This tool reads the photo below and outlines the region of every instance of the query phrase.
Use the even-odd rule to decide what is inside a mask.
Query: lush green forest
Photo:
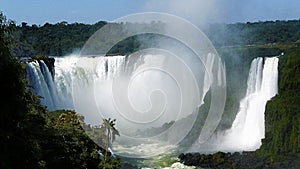
[[[214,24],[210,26],[206,32],[215,45],[220,47],[225,46],[238,46],[249,45],[247,46],[256,45],[266,45],[264,44],[273,45],[277,45],[281,43],[292,43],[299,42],[300,38],[300,20],[281,21],[277,20],[278,21],[271,21],[250,23],[250,22],[245,23],[227,24]]]
[[[12,56],[9,48],[11,35],[15,27],[13,22],[7,21],[4,15],[0,12],[0,86],[3,98],[0,104],[1,109],[0,118],[0,145],[1,149],[0,154],[0,168],[6,169],[27,168],[31,169],[52,168],[106,168],[120,168],[120,160],[117,158],[110,158],[108,150],[100,147],[88,137],[82,127],[84,123],[84,118],[72,111],[63,110],[55,112],[48,112],[45,107],[40,104],[39,97],[35,95],[29,90],[25,67],[24,63],[19,62],[17,58]],[[105,142],[107,137],[106,127],[102,133],[98,135],[100,141]],[[114,127],[114,121],[107,119],[108,128]],[[91,127],[89,131],[97,132],[100,130]],[[106,156],[100,157],[100,152]]]
[[[108,151],[100,147],[91,140],[83,130],[82,125],[86,127],[89,132],[94,132],[96,138],[99,133],[106,139],[98,139],[108,145],[106,130],[98,128],[92,128],[84,124],[84,118],[75,112],[66,110],[49,113],[44,106],[40,105],[39,97],[30,92],[26,75],[25,65],[19,61],[17,57],[46,55],[65,55],[80,49],[88,38],[98,29],[109,23],[102,21],[92,25],[77,23],[69,24],[65,22],[54,24],[47,23],[41,26],[25,24],[17,25],[13,22],[7,20],[1,12],[0,17],[0,77],[3,100],[0,104],[1,109],[0,118],[0,159],[0,168],[105,168],[120,168],[120,158],[111,158]],[[275,56],[284,51],[285,55],[280,57],[279,68],[279,95],[268,102],[266,109],[266,137],[260,150],[252,155],[250,162],[258,163],[252,158],[258,158],[269,163],[286,163],[300,159],[300,56],[300,20],[292,21],[274,21],[251,23],[225,24],[215,24],[203,29],[215,46],[226,64],[228,85],[227,101],[225,109],[227,116],[223,118],[219,128],[229,128],[235,114],[229,114],[238,110],[238,102],[244,94],[240,84],[246,84],[249,66],[252,59],[259,56]],[[125,40],[112,49],[111,53],[125,54],[145,47],[139,42],[140,38],[131,37]],[[229,155],[219,153],[211,156],[188,156],[199,161],[198,157],[206,163],[217,163],[212,168],[225,165],[225,160],[234,160],[241,157],[237,155],[233,158]],[[226,163],[227,167],[236,168],[237,163]],[[156,39],[154,35],[148,35],[143,38]],[[114,121],[108,119],[107,123],[113,127]],[[107,155],[101,157],[99,152]],[[243,77],[237,81],[238,77]]]
[[[284,159],[290,156],[294,156],[300,158],[300,91],[300,47],[296,48],[291,48],[286,50],[286,55],[280,57],[279,74],[280,72],[279,89],[279,95],[278,95],[270,101],[268,103],[266,107],[266,137],[263,142],[260,152],[264,153],[264,155],[269,156],[275,161],[275,158],[280,159]]]
[[[79,50],[93,33],[102,27],[107,24],[115,24],[102,21],[91,25],[78,23],[71,23],[63,22],[52,24],[47,23],[41,26],[33,25],[29,25],[24,22],[20,25],[15,26],[15,30],[13,33],[12,51],[14,55],[19,56],[49,55],[56,56],[66,55]],[[291,21],[275,21],[248,23],[226,24],[213,24],[201,29],[206,33],[208,37],[217,48],[226,47],[250,46],[253,45],[270,45],[268,46],[283,44],[300,43],[300,20],[293,20]],[[111,53],[125,54],[136,50],[143,47],[143,46],[137,37],[131,37],[116,45],[117,47],[112,50]],[[153,35],[152,35],[147,35],[145,41],[154,40]],[[156,23],[150,23],[154,26],[158,27]]]

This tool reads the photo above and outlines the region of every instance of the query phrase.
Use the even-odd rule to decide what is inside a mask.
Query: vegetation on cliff
[[[69,24],[65,22],[54,24],[47,23],[42,26],[22,24],[17,27],[13,21],[7,21],[4,15],[0,12],[0,85],[3,100],[0,104],[1,109],[0,118],[0,159],[0,168],[116,168],[120,167],[120,159],[106,158],[100,158],[99,152],[107,153],[108,151],[100,147],[91,140],[80,126],[83,122],[74,111],[58,111],[50,113],[39,102],[39,98],[30,92],[26,78],[25,65],[13,56],[55,55],[64,55],[81,48],[89,37],[97,30],[108,23],[101,21],[92,25],[88,25],[77,23]],[[228,95],[225,111],[230,113],[225,114],[219,128],[228,128],[235,116],[232,112],[237,112],[238,102],[244,94],[240,84],[246,84],[246,79],[252,58],[262,56],[274,56],[284,51],[285,55],[280,56],[279,69],[279,94],[266,104],[266,137],[260,150],[254,153],[232,154],[219,153],[209,156],[197,154],[181,156],[184,162],[188,164],[216,168],[240,168],[251,165],[255,167],[277,167],[281,168],[297,166],[300,156],[300,50],[299,46],[300,34],[300,20],[284,21],[229,24],[215,24],[204,30],[217,48],[227,67]],[[119,43],[110,53],[124,54],[144,47],[138,42],[139,38],[133,37]],[[148,35],[145,39],[155,39],[152,35]],[[101,128],[95,131],[105,133]],[[109,143],[106,139],[98,141]]]
[[[37,96],[30,92],[26,75],[25,64],[21,62],[16,58],[12,56],[9,48],[10,42],[9,38],[14,26],[14,22],[7,21],[4,15],[0,12],[0,87],[2,91],[2,100],[0,104],[1,109],[0,114],[0,145],[1,149],[0,154],[0,168],[7,169],[21,168],[38,169],[46,168],[50,169],[61,168],[76,168],[80,169],[87,168],[120,168],[120,162],[118,158],[100,158],[100,152],[107,152],[91,140],[82,128],[83,121],[80,121],[79,115],[72,111],[60,111],[49,113],[44,106],[41,105]]]
[[[272,168],[272,169],[276,168],[280,169],[285,168],[300,168],[300,161],[299,163],[300,156],[300,96],[300,47],[291,47],[287,48],[277,47],[275,51],[278,49],[286,54],[280,56],[279,63],[279,94],[269,101],[266,106],[265,117],[266,133],[260,149],[254,152],[243,152],[242,154],[236,153],[232,154],[219,152],[214,154],[202,155],[198,153],[192,154],[182,154],[178,157],[187,165],[199,166],[207,168]]]
[[[297,157],[300,159],[300,96],[300,47],[297,48],[291,48],[286,50],[286,55],[280,56],[279,69],[279,93],[277,96],[267,103],[265,115],[266,127],[266,134],[260,152],[263,156],[270,157],[272,160],[288,158],[291,156]]]

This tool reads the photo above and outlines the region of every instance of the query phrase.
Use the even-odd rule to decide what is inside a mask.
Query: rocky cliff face
[[[268,103],[266,107],[265,119],[266,127],[265,139],[263,140],[263,144],[261,148],[258,153],[265,157],[269,157],[273,160],[281,159],[288,156],[292,156],[296,157],[300,160],[300,93],[300,47],[287,50],[286,54],[280,57],[279,72],[280,77],[279,82],[279,94],[270,101]]]
[[[44,58],[42,59],[47,66],[52,76],[53,78],[54,76],[54,72],[55,74],[54,70],[54,66],[55,60],[54,58]]]
[[[280,56],[279,67],[279,94],[267,103],[265,114],[265,139],[263,139],[261,148],[254,152],[243,152],[242,154],[236,153],[232,154],[219,152],[214,154],[206,155],[202,155],[198,153],[190,154],[181,154],[179,157],[182,162],[187,165],[199,166],[206,168],[245,168],[249,169],[260,168],[271,168],[280,169],[284,168],[288,169],[293,168],[300,168],[300,91],[300,47],[287,49],[285,55]]]

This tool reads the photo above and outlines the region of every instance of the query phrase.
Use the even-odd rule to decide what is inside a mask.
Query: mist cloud
[[[165,1],[157,0],[151,0],[146,2],[144,7],[146,11],[164,12],[176,15],[184,18],[188,20],[197,25],[203,25],[209,23],[222,22],[229,19],[226,5],[218,0],[208,0],[210,1],[204,0],[163,0]]]

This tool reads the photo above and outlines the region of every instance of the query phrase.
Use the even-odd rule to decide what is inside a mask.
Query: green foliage
[[[227,78],[229,98],[228,98],[222,120],[232,117],[228,112],[228,110],[232,110],[232,105],[228,105],[228,100],[236,99],[234,97],[240,89],[241,83],[245,83],[248,72],[249,67],[245,68],[242,65],[246,62],[248,66],[253,57],[262,56],[277,55],[282,52],[286,53],[279,58],[279,94],[267,103],[265,114],[266,132],[261,149],[251,154],[236,155],[236,154],[222,156],[222,154],[218,153],[211,155],[204,155],[192,154],[181,155],[181,157],[186,164],[193,165],[197,165],[202,167],[225,168],[249,168],[249,164],[253,168],[262,167],[269,165],[270,168],[292,168],[299,165],[298,163],[300,155],[300,82],[300,47],[290,47],[285,49],[279,48],[265,48],[261,49],[257,48],[246,48],[238,50],[229,48],[221,50],[220,54],[225,61],[227,68]],[[241,60],[231,60],[238,52]],[[239,82],[234,82],[235,78],[244,80]],[[239,74],[232,75],[236,68]],[[223,124],[232,124],[222,122],[220,125],[227,126]]]
[[[107,138],[108,142],[107,148],[110,147],[111,147],[112,142],[115,141],[115,137],[118,136],[120,136],[119,132],[115,127],[115,123],[116,119],[111,120],[110,118],[108,119],[103,119],[103,125],[106,131]]]
[[[277,96],[267,103],[266,110],[266,137],[263,141],[263,145],[261,149],[258,154],[269,157],[272,159],[282,160],[282,157],[292,156],[299,157],[300,153],[300,86],[300,47],[296,48],[292,48],[286,51],[286,54],[280,57],[279,68],[280,77],[279,84],[279,94]]]
[[[33,60],[42,60],[50,58],[49,57],[45,55],[35,55],[30,58]]]
[[[15,28],[17,29],[13,32],[12,45],[12,51],[14,56],[35,56],[33,55],[60,56],[65,55],[81,49],[90,36],[105,25],[115,28],[114,31],[120,30],[121,31],[123,27],[136,27],[138,26],[145,30],[150,26],[151,28],[160,29],[163,27],[163,23],[139,24],[134,25],[121,23],[108,23],[101,21],[92,25],[77,23],[68,24],[67,22],[62,22],[54,24],[47,23],[42,26],[32,25],[30,26],[25,23]],[[262,45],[271,47],[274,45],[284,44],[286,43],[290,44],[298,42],[300,38],[300,20],[294,20],[292,21],[278,21],[274,22],[270,21],[266,22],[229,24],[213,24],[203,30],[207,35],[208,37],[217,48],[228,47],[230,48],[242,46],[253,47],[258,45]],[[141,34],[141,35],[129,37],[114,45],[112,49],[108,53],[112,55],[120,54],[124,55],[150,46],[155,47],[159,44],[157,40],[157,35],[149,34]],[[115,35],[121,32],[114,32],[113,32]]]
[[[179,157],[182,162],[184,162],[184,164],[189,165],[198,166],[206,168],[233,168],[234,165],[231,160],[229,160],[230,155],[228,152],[228,154],[221,152],[217,152],[219,153],[204,155],[197,153],[193,154],[187,153],[189,154],[181,154]]]
[[[104,150],[91,140],[83,129],[82,127],[84,126],[88,127],[84,123],[84,116],[80,115],[73,111],[60,110],[60,111],[51,112],[48,121],[48,126],[52,128],[54,134],[54,138],[52,138],[51,143],[55,142],[57,147],[48,148],[48,145],[44,147],[46,151],[45,157],[46,161],[50,161],[47,167],[50,168],[56,168],[60,167],[67,168],[102,168],[101,165],[103,161],[107,161],[107,165],[114,166],[119,166],[118,159],[114,159],[106,158],[101,160],[100,157],[99,152],[104,152]]]
[[[49,168],[47,169],[62,168],[82,169],[85,168],[102,168],[103,160],[100,158],[99,151],[104,151],[100,147],[91,140],[84,131],[81,126],[84,120],[83,116],[81,116],[72,111],[60,111],[49,113],[44,106],[41,105],[37,96],[30,92],[26,75],[25,65],[16,58],[12,56],[9,47],[11,27],[13,28],[13,22],[7,21],[4,15],[0,12],[0,87],[2,91],[1,95],[3,99],[0,103],[1,110],[0,113],[0,145],[1,149],[0,154],[0,168],[7,169],[34,169]],[[118,158],[114,159],[106,158],[105,164],[111,168],[120,168],[120,161]],[[26,27],[25,23],[22,27]]]
[[[100,145],[104,144],[107,149],[118,133],[114,126],[115,122],[110,119],[104,121],[105,127],[93,128],[83,124],[84,118],[72,111],[58,111],[50,113],[39,103],[39,99],[28,90],[26,76],[25,65],[19,62],[14,56],[29,56],[40,55],[44,56],[55,55],[64,55],[82,47],[87,39],[97,30],[108,23],[100,22],[90,25],[76,23],[70,24],[64,22],[53,24],[46,23],[42,26],[33,25],[29,27],[25,22],[20,26],[15,26],[14,22],[6,20],[5,16],[0,12],[0,86],[3,100],[0,104],[1,109],[0,114],[0,168],[85,168],[120,168],[120,160],[106,157],[101,159],[98,152],[101,151],[107,153],[108,151],[96,145],[87,135],[81,127],[85,127]],[[280,57],[279,70],[280,79],[279,90],[279,95],[268,102],[266,109],[266,137],[263,141],[262,148],[256,154],[267,157],[273,162],[283,157],[294,157],[299,160],[300,152],[300,64],[300,48],[292,48],[287,44],[299,45],[300,33],[300,20],[294,21],[258,22],[257,23],[219,24],[212,25],[205,31],[211,40],[218,48],[220,54],[227,67],[228,97],[223,118],[227,120],[221,122],[221,128],[228,128],[235,116],[234,112],[238,109],[238,102],[243,96],[244,89],[238,86],[246,86],[246,80],[251,60],[255,57],[264,56],[273,56],[285,51],[285,55]],[[130,37],[118,43],[111,49],[110,54],[127,54],[148,47],[144,44],[141,44],[139,40],[152,42],[152,48],[156,43],[154,35],[149,35],[141,37]],[[222,165],[228,156],[222,154],[200,157],[204,164]],[[42,56],[35,59],[47,59]],[[274,49],[273,45],[280,45]],[[197,135],[191,131],[190,135]],[[232,167],[237,165],[233,162]]]
[[[43,164],[40,160],[41,151],[38,138],[43,134],[44,130],[46,109],[40,105],[37,97],[27,90],[27,84],[25,66],[17,61],[17,59],[11,56],[8,46],[10,41],[9,39],[10,30],[12,22],[6,20],[5,16],[0,12],[0,86],[2,93],[1,95],[3,99],[0,103],[1,110],[0,115],[0,145],[1,149],[0,154],[1,161],[0,164],[0,168],[39,168]]]
[[[118,158],[113,159],[109,158],[104,158],[98,166],[98,168],[105,169],[117,169],[121,168],[121,166],[120,159]]]
[[[87,25],[78,23],[68,24],[65,22],[61,22],[53,25],[53,24],[46,23],[42,26],[33,25],[29,27],[26,23],[22,23],[22,26],[17,26],[16,32],[15,30],[12,37],[14,37],[13,54],[17,56],[23,56],[44,55],[61,56],[72,52],[81,48],[89,37],[100,28],[107,23],[102,21],[92,25]]]
[[[219,129],[223,130],[225,128],[230,128],[233,121],[239,108],[239,104],[240,100],[244,97],[246,93],[245,93],[247,85],[247,80],[250,68],[251,63],[254,58],[261,57],[271,57],[280,55],[284,50],[280,49],[277,47],[272,48],[268,47],[242,47],[238,48],[221,48],[217,50],[221,58],[224,62],[226,67],[226,71],[227,95],[226,101],[225,108],[222,119],[219,125]]]
[[[205,31],[215,46],[221,47],[224,46],[232,47],[235,46],[243,46],[247,45],[249,48],[253,45],[264,45],[266,44],[271,45],[283,43],[293,43],[300,39],[300,20],[280,21],[271,21],[250,23],[250,22],[245,23],[227,24],[214,24],[209,26]]]

